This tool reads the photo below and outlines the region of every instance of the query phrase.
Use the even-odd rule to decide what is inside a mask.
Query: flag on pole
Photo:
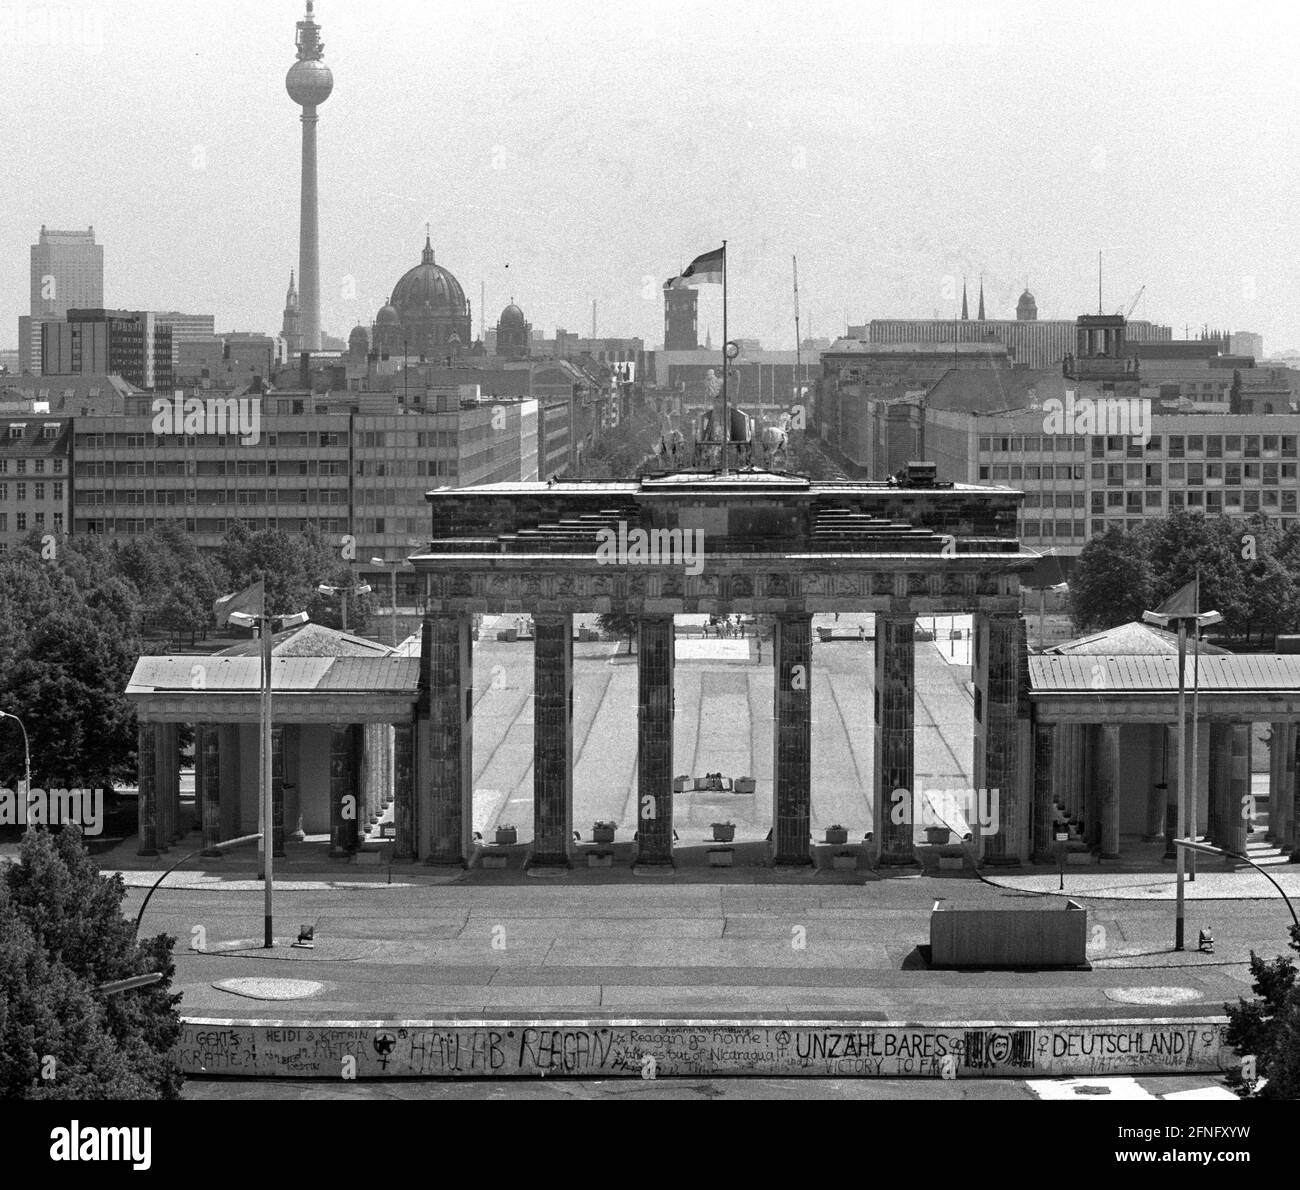
[[[264,580],[260,580],[243,591],[221,597],[214,602],[213,609],[218,627],[225,627],[232,613],[241,612],[256,615],[264,615]]]
[[[685,288],[711,283],[721,284],[723,280],[725,253],[725,246],[699,256],[678,276],[671,279],[666,283],[666,288],[676,289]]]
[[[1199,583],[1195,580],[1186,584],[1168,598],[1155,610],[1154,614],[1167,619],[1196,618],[1198,615]]]

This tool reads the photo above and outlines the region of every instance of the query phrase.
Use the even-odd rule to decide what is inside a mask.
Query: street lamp
[[[1188,623],[1196,626],[1199,640],[1199,628],[1222,621],[1222,616],[1218,612],[1201,613],[1199,609],[1199,569],[1194,583],[1188,583],[1153,611],[1143,611],[1143,622],[1166,628],[1171,621],[1177,621],[1178,641],[1178,713],[1177,810],[1174,841],[1195,833],[1187,828],[1187,789],[1185,687],[1185,664]],[[1189,849],[1178,847],[1176,862],[1176,899],[1175,950],[1184,950],[1185,905],[1184,900],[1184,852]],[[1197,791],[1192,789],[1191,814],[1194,823]],[[1193,777],[1195,773],[1195,760],[1193,756]]]
[[[202,851],[193,851],[178,860],[160,875],[145,897],[138,912],[134,928],[134,934],[138,937],[139,927],[146,908],[153,894],[160,886],[167,876],[182,864],[197,855]],[[222,852],[255,840],[260,841],[263,837],[261,833],[256,833],[219,842],[215,845],[215,851]]]
[[[371,593],[371,587],[367,584],[363,583],[355,586],[334,586],[323,584],[318,585],[317,592],[323,595],[341,597],[341,630],[347,632],[347,599],[349,592],[359,597]]]
[[[1244,853],[1232,851],[1199,841],[1181,838],[1174,841],[1178,848],[1194,853],[1216,854],[1248,864],[1272,883],[1287,905],[1296,926],[1300,929],[1300,920],[1293,905],[1285,892],[1273,877]]]
[[[273,878],[272,735],[271,677],[272,639],[274,624],[278,621],[281,629],[295,627],[307,622],[309,618],[305,612],[276,616],[238,611],[229,614],[228,621],[242,627],[258,627],[261,647],[261,716],[260,749],[261,789],[259,816],[261,827],[260,851],[263,859],[263,873],[265,884],[264,913],[264,948],[273,947],[272,921],[273,911]]]
[[[391,644],[395,649],[397,642],[396,636],[397,614],[397,570],[403,566],[410,565],[409,561],[402,559],[396,560],[390,563],[379,557],[371,557],[371,564],[382,567],[391,565],[392,591],[392,598]]]
[[[25,759],[25,781],[24,800],[30,796],[31,788],[31,774],[30,751],[26,729],[21,719],[17,716],[11,713],[0,711],[0,719],[11,719],[18,723],[23,734]]]

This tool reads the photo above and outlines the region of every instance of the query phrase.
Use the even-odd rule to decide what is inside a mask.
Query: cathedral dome
[[[416,315],[427,314],[449,316],[461,316],[467,313],[467,305],[463,289],[457,279],[448,271],[435,263],[433,250],[427,237],[421,263],[404,274],[393,290],[391,306],[404,315]]]
[[[399,325],[400,323],[398,312],[392,304],[383,306],[378,312],[376,318],[376,323],[381,326],[394,325]]]
[[[1035,298],[1027,288],[1019,298],[1016,313],[1017,320],[1037,320],[1037,311]]]
[[[367,329],[362,325],[356,325],[350,333],[348,343],[349,354],[355,357],[363,357],[368,354],[370,341]]]
[[[522,329],[527,325],[523,310],[512,302],[503,309],[498,324],[498,329],[510,329],[517,328]]]

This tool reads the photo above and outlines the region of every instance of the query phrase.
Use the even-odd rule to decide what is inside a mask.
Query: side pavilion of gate
[[[974,613],[974,786],[1000,790],[999,827],[978,841],[985,862],[1015,864],[1030,856],[1032,813],[1027,651],[1019,610],[1019,577],[1039,556],[1021,547],[1014,528],[1022,493],[1003,488],[935,482],[922,468],[906,483],[824,482],[754,470],[648,476],[634,482],[507,483],[431,491],[432,531],[429,549],[409,559],[428,582],[416,736],[415,805],[398,807],[397,853],[436,864],[466,865],[472,854],[473,738],[472,625],[475,614],[527,613],[534,620],[534,840],[529,867],[545,870],[569,867],[573,816],[573,616],[578,612],[634,615],[639,621],[637,733],[638,867],[672,866],[674,614],[763,615],[774,617],[773,861],[779,865],[810,864],[812,614],[835,612],[875,612],[874,861],[882,865],[914,864],[912,824],[887,813],[893,790],[914,790],[914,626],[916,617]]]

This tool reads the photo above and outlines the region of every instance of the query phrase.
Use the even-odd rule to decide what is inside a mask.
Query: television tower
[[[321,349],[316,131],[318,105],[324,102],[333,90],[332,72],[322,61],[324,47],[319,38],[319,28],[313,18],[313,3],[307,0],[305,18],[297,23],[297,59],[286,75],[286,88],[291,99],[302,107],[301,202],[300,212],[299,301],[302,351],[317,352]]]

